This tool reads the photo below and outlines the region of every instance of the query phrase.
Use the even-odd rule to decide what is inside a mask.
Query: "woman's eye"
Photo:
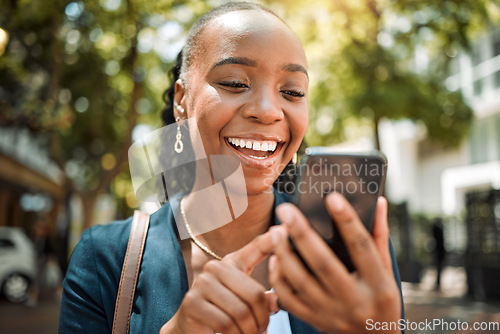
[[[301,98],[305,96],[305,93],[303,91],[297,90],[283,90],[282,93],[291,97],[296,98]]]
[[[227,87],[236,88],[238,89],[249,88],[249,86],[243,82],[234,80],[235,81],[224,81],[220,82],[220,85]]]

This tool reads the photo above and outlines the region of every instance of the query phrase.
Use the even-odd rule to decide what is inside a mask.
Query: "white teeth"
[[[232,144],[237,147],[252,149],[256,151],[268,152],[267,151],[273,152],[275,151],[277,146],[277,142],[273,141],[257,141],[247,140],[235,138],[228,138],[228,142]]]

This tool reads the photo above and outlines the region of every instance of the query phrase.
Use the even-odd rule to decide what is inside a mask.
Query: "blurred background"
[[[310,77],[310,121],[306,142],[315,145],[382,150],[388,156],[389,168],[385,194],[390,202],[390,224],[403,284],[407,320],[416,321],[436,318],[500,322],[500,156],[500,3],[496,0],[348,0],[268,1],[262,2],[282,16],[303,42],[308,57]],[[162,92],[170,85],[167,73],[184,42],[187,29],[203,12],[227,1],[125,0],[97,0],[75,1],[49,0],[0,0],[0,282],[3,294],[0,303],[0,333],[56,333],[61,284],[71,251],[86,228],[131,215],[134,209],[155,210],[138,202],[131,184],[126,154],[133,140],[161,126]]]

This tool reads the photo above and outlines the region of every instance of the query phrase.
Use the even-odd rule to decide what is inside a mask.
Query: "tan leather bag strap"
[[[129,332],[129,326],[134,298],[135,289],[144,248],[149,224],[149,215],[140,211],[135,210],[126,253],[122,269],[118,292],[115,306],[115,310],[113,322],[113,334],[125,334]]]

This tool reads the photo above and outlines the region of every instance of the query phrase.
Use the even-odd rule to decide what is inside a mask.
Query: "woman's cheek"
[[[309,119],[308,109],[304,110],[299,110],[295,116],[290,123],[291,125],[291,131],[292,139],[298,143],[299,144],[295,143],[297,146],[297,150],[300,145],[301,142],[304,137],[308,127],[308,123]]]

